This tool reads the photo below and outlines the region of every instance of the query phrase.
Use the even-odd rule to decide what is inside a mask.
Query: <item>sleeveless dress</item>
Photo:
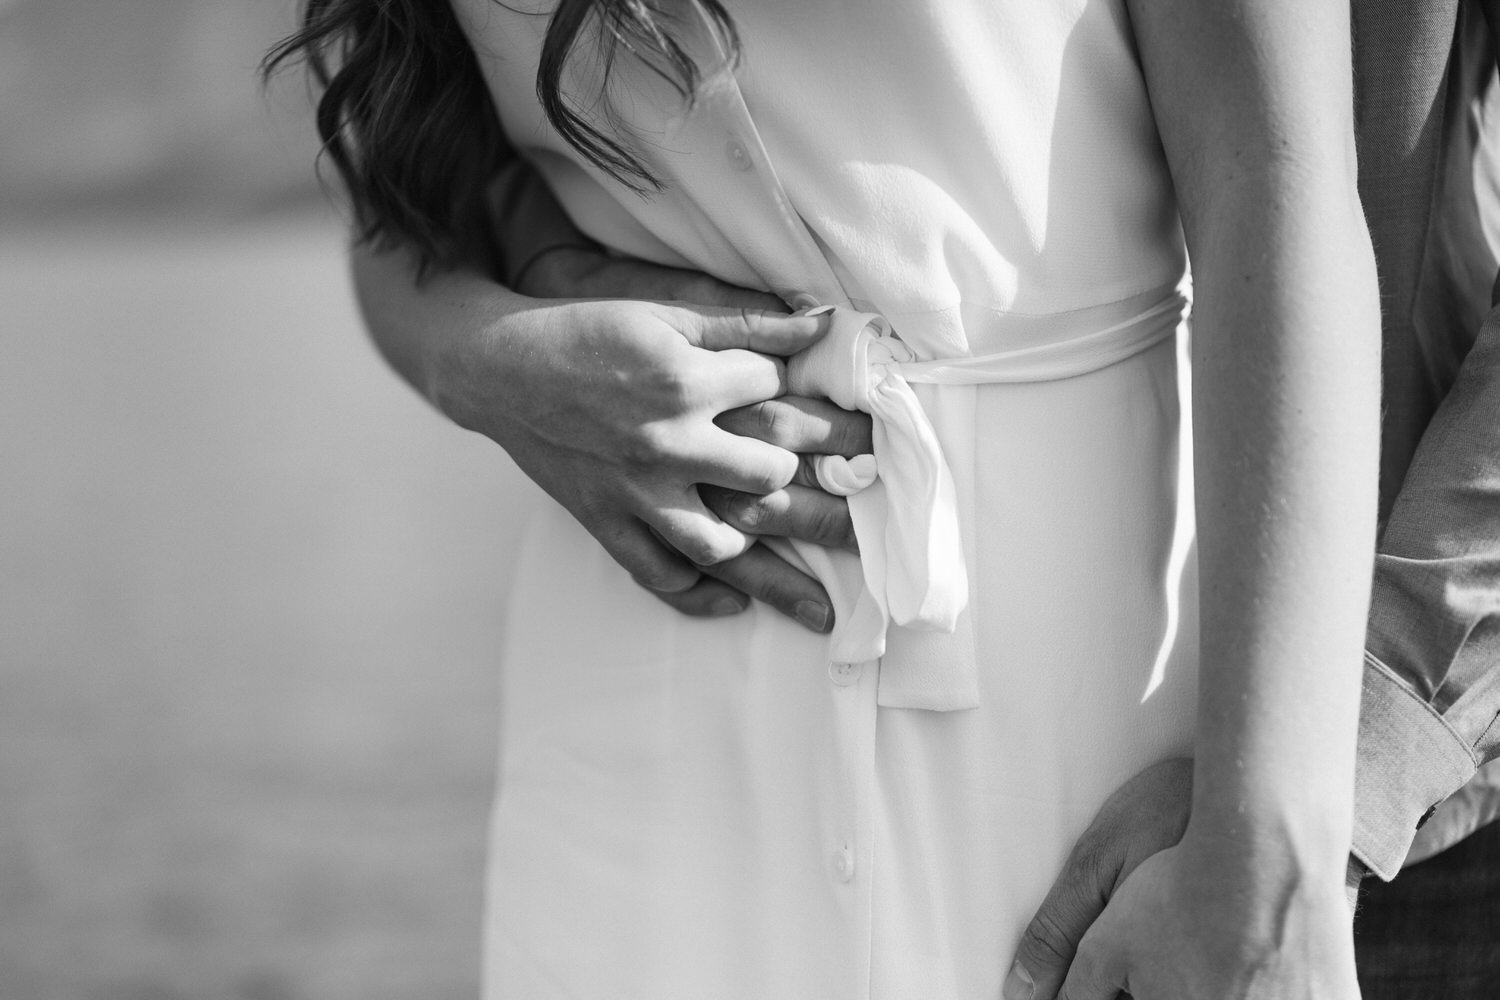
[[[533,84],[548,7],[454,0],[511,141],[541,172],[581,229],[619,252],[775,292],[790,302],[836,306],[882,355],[876,381],[909,402],[936,459],[924,515],[957,528],[916,538],[957,616],[912,624],[888,593],[857,636],[848,609],[880,588],[870,562],[787,549],[843,600],[835,636],[817,636],[761,606],[729,619],[689,620],[642,591],[560,507],[539,512],[520,553],[503,657],[498,790],[493,814],[485,947],[486,997],[681,1000],[996,998],[1021,932],[1074,842],[1108,794],[1147,764],[1191,750],[1196,676],[1196,593],[1181,452],[1177,339],[1185,261],[1176,208],[1122,0],[752,1],[729,3],[743,54],[733,66],[705,24],[684,23],[681,36],[705,74],[691,103],[633,58],[618,57],[606,81],[585,37],[564,88],[631,145],[664,188],[644,198],[589,167],[545,122]],[[907,474],[888,454],[856,520],[862,552],[881,552],[895,594],[903,542],[879,534]]]

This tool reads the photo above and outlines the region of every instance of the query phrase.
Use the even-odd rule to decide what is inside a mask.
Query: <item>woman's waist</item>
[[[942,383],[948,370],[993,371],[995,378],[955,377],[953,381],[965,385],[986,381],[1044,381],[1095,370],[1143,350],[1172,334],[1186,314],[1190,299],[1185,286],[1169,283],[1097,304],[1050,312],[1027,312],[997,308],[989,304],[964,301],[938,310],[902,311],[856,300],[853,306],[882,316],[897,339],[910,348],[913,357],[902,361],[909,381]]]
[[[1173,336],[1186,314],[1189,299],[1182,289],[1167,286],[1092,307],[1040,316],[960,307],[921,313],[895,314],[861,310],[861,304],[811,310],[830,313],[830,331],[822,341],[790,360],[789,377],[792,392],[826,395],[841,406],[872,412],[871,400],[893,380],[909,384],[958,385],[1055,381],[1101,370],[1138,354]]]

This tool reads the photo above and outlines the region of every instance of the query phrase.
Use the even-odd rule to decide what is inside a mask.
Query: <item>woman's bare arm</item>
[[[1192,813],[1182,844],[1147,861],[1123,886],[1082,944],[1061,995],[1077,1000],[1128,991],[1138,999],[1217,997],[1356,997],[1344,878],[1350,833],[1360,663],[1375,529],[1380,324],[1373,257],[1356,192],[1347,4],[1294,0],[1129,0],[1143,69],[1179,200],[1194,274],[1194,454],[1202,574],[1200,699]]]

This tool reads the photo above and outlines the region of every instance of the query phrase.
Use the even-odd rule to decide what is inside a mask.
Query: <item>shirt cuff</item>
[[[1417,833],[1403,868],[1427,859],[1463,840],[1482,827],[1500,819],[1500,760],[1494,760],[1480,767],[1474,778],[1440,804],[1432,817]]]
[[[1361,704],[1352,853],[1375,875],[1389,882],[1400,869],[1418,829],[1436,805],[1466,783],[1476,773],[1477,761],[1468,743],[1431,706],[1375,656],[1366,651]]]

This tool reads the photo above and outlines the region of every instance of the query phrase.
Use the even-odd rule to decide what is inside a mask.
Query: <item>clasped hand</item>
[[[1245,864],[1223,865],[1188,832],[1192,794],[1193,761],[1179,758],[1150,767],[1127,782],[1106,802],[1072,850],[1052,888],[1025,931],[1015,963],[1005,982],[1003,1000],[1112,1000],[1122,994],[1141,1000],[1355,1000],[1358,996],[1349,919],[1362,870],[1350,863],[1343,895],[1325,885],[1311,886],[1284,856],[1238,857]]]
[[[785,358],[821,338],[826,319],[788,315],[780,299],[721,283],[707,276],[570,247],[550,251],[528,269],[517,290],[540,301],[516,314],[466,363],[444,384],[461,386],[443,406],[460,423],[496,439],[527,474],[575,516],[638,582],[684,613],[704,615],[736,613],[754,596],[820,632],[833,626],[832,608],[822,586],[755,542],[757,535],[780,535],[852,550],[855,542],[846,503],[818,488],[805,455],[836,454],[849,457],[871,451],[869,418],[821,400],[786,396]],[[505,357],[505,378],[497,379],[487,359]]]
[[[509,380],[471,379],[472,399],[452,415],[501,442],[526,473],[564,505],[644,587],[690,614],[732,614],[756,596],[818,631],[832,626],[831,611],[823,588],[753,541],[756,534],[784,535],[852,549],[853,535],[845,502],[818,489],[801,455],[867,453],[871,447],[869,418],[818,400],[787,396],[783,358],[812,344],[825,332],[818,318],[789,315],[776,297],[732,287],[701,274],[620,259],[580,248],[559,248],[536,261],[518,290],[541,301],[509,325],[499,354],[512,360]],[[1347,907],[1324,890],[1309,892],[1300,874],[1273,856],[1265,866],[1220,866],[1221,857],[1188,834],[1193,763],[1178,759],[1148,769],[1121,788],[1100,811],[1029,926],[1004,991],[1005,1000],[1108,1000],[1127,992],[1140,1000],[1256,998],[1357,999]]]

